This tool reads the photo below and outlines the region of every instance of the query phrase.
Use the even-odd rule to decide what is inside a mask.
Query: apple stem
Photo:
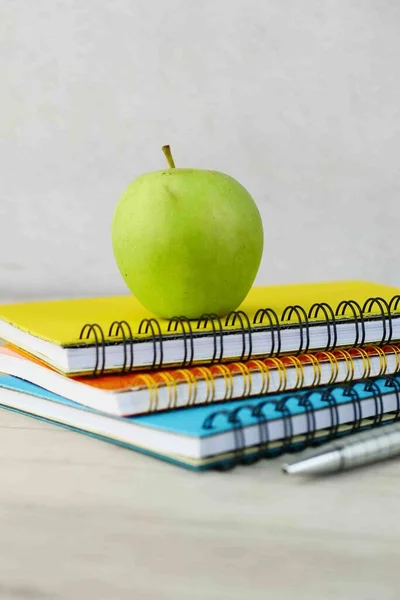
[[[175,168],[175,165],[169,145],[165,145],[161,148],[164,153],[167,159],[169,167],[172,169],[173,168]]]

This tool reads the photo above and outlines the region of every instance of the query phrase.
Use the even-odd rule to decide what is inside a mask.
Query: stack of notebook
[[[160,320],[145,311],[132,296],[0,305],[0,336],[6,343],[0,350],[0,405],[193,469],[223,468],[319,443],[358,429],[393,421],[400,413],[400,334],[400,297],[398,289],[366,282],[339,282],[315,284],[254,287],[241,307],[224,319],[209,314],[194,322],[181,316],[169,321]]]

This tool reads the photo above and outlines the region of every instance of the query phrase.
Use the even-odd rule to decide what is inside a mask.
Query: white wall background
[[[165,166],[160,146],[170,142],[178,165],[211,168],[229,173],[249,189],[261,209],[265,231],[265,252],[258,283],[349,278],[367,278],[400,286],[400,3],[396,0],[40,0],[0,0],[0,167],[0,290],[3,298],[107,294],[127,291],[113,260],[110,239],[110,219],[119,196],[135,175]]]

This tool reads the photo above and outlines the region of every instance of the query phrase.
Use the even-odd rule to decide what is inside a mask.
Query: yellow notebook
[[[387,343],[400,340],[400,289],[363,281],[340,281],[325,283],[254,287],[238,310],[224,318],[205,317],[196,321],[189,321],[183,317],[170,320],[157,319],[143,308],[133,296],[50,301],[0,305],[0,338],[28,352],[67,374],[99,374],[103,372],[207,364],[323,349],[331,350],[337,347],[361,346],[367,343]]]

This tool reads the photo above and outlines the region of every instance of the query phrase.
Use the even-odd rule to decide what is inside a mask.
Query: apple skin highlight
[[[229,175],[209,170],[172,168],[141,175],[128,186],[116,206],[112,222],[112,244],[116,263],[127,286],[146,309],[162,319],[184,316],[190,319],[200,318],[204,314],[214,314],[221,317],[238,308],[249,292],[259,269],[263,250],[263,227],[258,209],[253,199],[244,187]]]

